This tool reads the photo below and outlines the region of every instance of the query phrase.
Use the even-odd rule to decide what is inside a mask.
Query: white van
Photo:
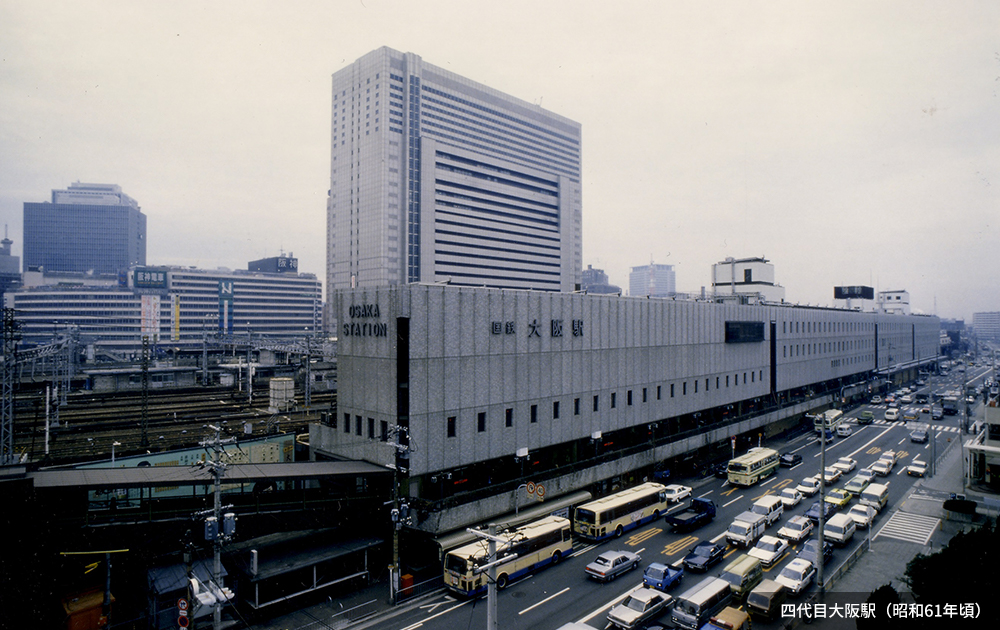
[[[779,496],[766,496],[757,500],[749,510],[753,513],[764,516],[766,520],[766,526],[770,526],[777,521],[783,515],[784,505]]]
[[[872,507],[877,511],[881,512],[887,503],[888,497],[888,483],[884,484],[870,484],[861,494],[859,501],[861,505],[867,505]]]
[[[856,524],[854,520],[846,514],[841,513],[832,516],[824,525],[823,533],[825,538],[837,545],[842,546],[846,545],[852,538],[856,529]]]
[[[766,517],[749,511],[745,511],[736,517],[727,530],[726,535],[728,542],[736,546],[748,548],[753,546],[760,537],[764,534],[767,523]]]

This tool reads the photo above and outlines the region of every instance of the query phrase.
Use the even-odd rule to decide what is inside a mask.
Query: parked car
[[[799,542],[809,537],[814,528],[813,522],[804,516],[798,515],[792,517],[778,530],[777,535],[795,542]]]
[[[629,630],[644,627],[646,623],[658,617],[667,610],[668,605],[672,603],[673,599],[670,595],[651,589],[640,588],[633,591],[619,604],[613,607],[608,615],[608,619],[614,627]]]
[[[817,556],[818,544],[818,539],[810,539],[804,544],[802,549],[798,553],[798,558],[811,562],[814,566],[818,566]],[[823,564],[826,564],[832,558],[833,552],[833,545],[828,542],[824,542],[822,555],[823,559]]]
[[[674,586],[680,583],[683,578],[684,569],[682,565],[667,565],[655,562],[649,565],[645,570],[643,576],[643,583],[645,586],[665,592]]]
[[[694,571],[705,572],[713,565],[722,560],[726,550],[726,544],[716,543],[706,540],[695,545],[683,559],[683,565],[688,569]]]
[[[855,522],[858,528],[866,529],[870,527],[874,519],[878,512],[873,507],[866,505],[854,505],[847,513]]]
[[[794,488],[786,487],[778,495],[786,509],[789,509],[799,504],[803,497],[801,492]]]
[[[924,430],[919,429],[911,432],[910,435],[910,441],[914,443],[927,443],[929,439],[928,432]]]
[[[833,489],[824,497],[824,501],[833,505],[842,510],[846,505],[847,506],[852,498],[852,494],[846,490],[838,489]]]
[[[907,475],[912,476],[925,477],[927,470],[927,465],[925,462],[914,460],[907,468]]]
[[[678,503],[691,495],[692,491],[692,488],[678,484],[671,484],[666,486],[664,492],[669,503]]]
[[[816,569],[812,562],[800,557],[794,559],[786,565],[775,579],[779,583],[785,586],[792,593],[796,595],[801,593],[814,581],[816,574]]]
[[[783,467],[792,467],[802,462],[802,456],[797,453],[786,453],[781,455],[780,460],[780,465]]]
[[[794,488],[806,496],[812,496],[819,492],[820,484],[817,477],[806,477]]]
[[[641,561],[640,555],[632,552],[620,550],[604,552],[585,567],[585,572],[591,577],[599,581],[606,582],[613,580],[622,574],[637,568]]]
[[[752,549],[747,552],[752,557],[758,558],[765,567],[769,567],[782,558],[790,546],[784,539],[772,536],[763,536]]]
[[[856,468],[857,464],[856,460],[846,456],[844,457],[840,457],[833,465],[833,467],[838,469],[844,474],[852,471]]]

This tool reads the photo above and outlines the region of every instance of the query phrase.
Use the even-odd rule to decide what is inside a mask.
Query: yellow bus
[[[814,416],[814,429],[818,435],[824,428],[831,433],[835,433],[838,427],[845,419],[844,415],[841,410],[830,409],[821,414]]]
[[[556,563],[572,553],[571,523],[568,519],[556,516],[550,516],[503,532],[496,535],[507,540],[509,544],[497,544],[497,560],[517,554],[514,558],[497,566],[497,588],[504,589],[509,582],[537,569]],[[479,540],[448,552],[445,558],[443,576],[446,587],[461,596],[472,597],[485,592],[487,588],[488,569],[480,568],[489,562],[487,540]]]
[[[575,508],[573,530],[580,538],[596,541],[613,536],[620,536],[626,531],[654,519],[667,512],[669,506],[664,485],[652,481],[582,505]]]
[[[779,463],[779,451],[767,448],[754,448],[747,453],[730,461],[727,467],[729,482],[734,485],[745,486],[750,486],[767,477],[777,470]]]

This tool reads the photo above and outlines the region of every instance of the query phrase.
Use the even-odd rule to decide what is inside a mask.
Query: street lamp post
[[[115,447],[121,445],[121,443],[117,441],[113,441],[112,445],[110,446],[112,447],[111,452],[111,464],[114,465],[115,461]]]

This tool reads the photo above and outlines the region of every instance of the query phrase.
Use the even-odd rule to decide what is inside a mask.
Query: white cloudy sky
[[[325,277],[325,202],[329,176],[330,74],[376,47],[388,45],[578,121],[583,125],[584,263],[606,269],[614,283],[627,287],[628,267],[654,262],[676,264],[679,290],[695,291],[709,283],[710,265],[728,256],[770,258],[791,302],[831,304],[834,284],[862,284],[910,291],[916,310],[969,319],[975,311],[1000,310],[1000,3],[992,1],[811,2],[457,1],[346,0],[153,2],[0,0],[0,216],[21,254],[22,206],[74,181],[116,183],[138,200],[149,219],[148,263],[240,268],[249,260],[291,251],[300,259],[300,269]]]

